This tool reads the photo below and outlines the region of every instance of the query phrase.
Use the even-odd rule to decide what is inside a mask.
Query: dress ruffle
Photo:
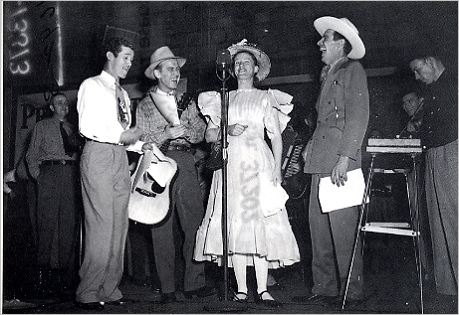
[[[198,106],[201,112],[206,118],[211,120],[215,125],[220,126],[221,118],[221,93],[214,91],[206,91],[208,92],[203,92],[198,95]]]
[[[209,119],[216,125],[219,126],[221,121],[221,94],[216,91],[207,91],[199,94],[198,97],[198,106],[200,109],[202,114]],[[276,89],[269,89],[265,92],[272,96],[271,100],[270,105],[277,109],[279,118],[280,128],[281,132],[283,132],[291,118],[288,114],[292,111],[294,106],[291,102],[294,98],[289,94],[284,92]],[[272,130],[268,130],[268,131],[272,133]]]

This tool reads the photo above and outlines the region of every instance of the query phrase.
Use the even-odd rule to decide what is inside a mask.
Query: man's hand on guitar
[[[154,144],[150,143],[147,142],[143,144],[141,149],[142,149],[143,152],[150,150],[153,150],[153,145]]]
[[[167,139],[176,139],[180,137],[184,137],[184,136],[187,131],[187,127],[186,127],[183,125],[167,125],[165,128],[164,132],[165,132]]]

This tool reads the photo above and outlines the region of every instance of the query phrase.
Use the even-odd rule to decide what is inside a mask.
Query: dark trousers
[[[328,296],[336,296],[344,294],[345,287],[354,246],[359,216],[359,211],[358,207],[353,207],[337,210],[326,214],[322,213],[318,196],[318,191],[320,174],[312,174],[310,202],[309,207],[309,220],[313,253],[312,256],[312,269],[314,286],[311,293]],[[357,249],[348,294],[348,299],[363,299],[363,260],[360,243]]]
[[[178,170],[171,187],[171,211],[165,220],[157,225],[152,227],[152,235],[156,267],[161,284],[161,293],[170,293],[175,291],[175,246],[173,234],[174,221],[174,217],[177,216],[184,237],[182,251],[183,257],[185,262],[184,283],[184,291],[190,291],[205,286],[204,263],[193,261],[193,253],[195,241],[195,235],[198,228],[201,223],[204,213],[200,187],[197,175],[194,158],[191,152],[175,151],[169,151],[168,156],[176,161],[178,166]]]
[[[36,256],[34,236],[32,233],[33,227],[29,216],[27,186],[30,183],[26,180],[17,180],[17,182],[7,183],[14,193],[7,195],[4,192],[2,221],[3,235],[2,242],[3,248],[2,263],[2,285],[3,301],[14,299],[21,299],[30,294],[34,284],[34,276],[33,272],[36,264]]]
[[[131,263],[129,266],[129,273],[135,283],[143,285],[156,285],[159,289],[159,280],[156,271],[156,266],[153,254],[153,249],[151,233],[151,227],[147,225],[130,220],[129,222],[128,241],[130,251],[127,256]]]
[[[37,255],[38,267],[45,269],[53,269],[68,270],[70,275],[75,267],[75,260],[78,220],[77,194],[78,190],[78,180],[77,167],[72,165],[42,165],[37,180],[38,201],[37,202],[37,233],[38,237],[37,248]]]
[[[443,146],[429,149],[426,154],[426,176],[425,180],[428,212],[432,238],[434,272],[437,292],[442,294],[453,295],[457,295],[458,291],[457,283],[458,279],[458,187],[458,142],[456,140]]]

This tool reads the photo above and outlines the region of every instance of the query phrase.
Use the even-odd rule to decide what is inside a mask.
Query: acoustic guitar
[[[131,193],[128,208],[130,219],[144,224],[151,225],[157,224],[164,220],[169,212],[170,204],[170,186],[173,178],[177,170],[177,163],[172,159],[163,155],[161,151],[154,145],[154,149],[146,151],[140,158],[136,169],[131,178]]]
[[[131,177],[132,186],[128,210],[130,219],[144,224],[151,225],[157,224],[166,218],[170,210],[170,188],[171,182],[177,169],[177,165],[175,161],[165,155],[172,140],[168,139],[159,148],[153,144],[153,150],[146,151],[139,159],[136,170]],[[191,102],[193,98],[190,93],[183,93],[177,104],[178,117],[180,118],[182,114]],[[155,101],[150,93],[151,100],[155,103]]]

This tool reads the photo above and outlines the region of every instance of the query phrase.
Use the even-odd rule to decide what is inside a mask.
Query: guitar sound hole
[[[146,172],[145,175],[147,178],[147,180],[152,182],[151,186],[151,190],[154,195],[160,194],[164,192],[165,188],[165,187],[160,186],[148,172]]]
[[[164,193],[165,187],[161,187],[157,182],[153,182],[153,184],[151,186],[151,191],[157,194],[161,194],[163,191]]]

